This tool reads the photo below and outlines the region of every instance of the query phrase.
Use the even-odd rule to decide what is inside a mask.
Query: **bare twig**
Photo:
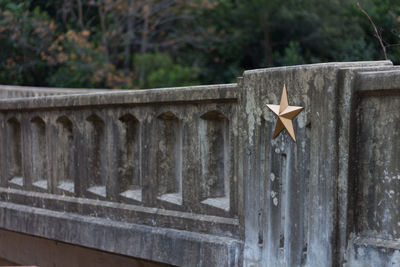
[[[388,48],[393,47],[400,46],[400,44],[389,44],[385,46]]]
[[[355,0],[355,2],[358,8],[368,19],[373,27],[376,36],[379,41],[381,47],[384,54],[385,60],[389,59],[387,57],[386,48],[384,44],[383,45],[382,37],[378,31],[373,21],[366,11],[363,9],[357,0]]]

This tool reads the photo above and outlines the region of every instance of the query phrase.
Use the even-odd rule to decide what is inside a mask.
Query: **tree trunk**
[[[143,16],[144,14],[144,24],[142,33],[141,46],[141,51],[140,49],[141,54],[145,54],[147,51],[148,41],[149,21],[150,8],[151,6],[152,5],[148,4],[144,6]],[[140,70],[139,80],[141,85],[144,85],[145,79],[145,74],[146,76],[145,70],[142,66]]]
[[[271,44],[269,28],[267,25],[265,25],[263,26],[264,40],[264,48],[265,58],[268,65],[269,66],[273,66],[273,57],[272,52],[273,54],[272,48],[272,44]]]
[[[77,0],[78,10],[78,22],[81,29],[82,31],[84,28],[83,21],[83,17],[82,2],[81,0]]]
[[[131,69],[132,53],[132,47],[135,36],[134,26],[136,14],[135,9],[135,0],[130,0],[129,4],[129,8],[127,16],[127,29],[125,42],[124,55],[124,66],[125,70],[129,71]]]
[[[149,21],[150,5],[146,5],[144,8],[144,24],[142,33],[141,48],[141,54],[143,54],[147,52],[148,38],[149,25]]]
[[[105,51],[104,50],[105,60],[108,64],[109,62],[109,52],[107,40],[106,35],[105,11],[103,10],[103,6],[102,2],[99,2],[98,5],[98,12],[100,20],[100,24],[102,33],[102,43],[104,47]]]

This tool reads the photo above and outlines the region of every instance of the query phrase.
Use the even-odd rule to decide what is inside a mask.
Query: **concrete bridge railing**
[[[391,177],[400,174],[399,149],[392,149],[386,153],[391,145],[398,146],[400,137],[399,114],[394,111],[400,108],[400,70],[389,62],[332,63],[246,71],[236,84],[131,91],[101,92],[0,100],[0,227],[8,230],[143,259],[181,266],[343,266],[358,266],[371,261],[368,255],[382,253],[380,239],[389,240],[388,252],[372,259],[379,263],[390,262],[397,239],[398,215],[392,202],[397,196],[388,184],[373,177]],[[265,104],[279,104],[283,83],[287,86],[290,105],[303,106],[304,110],[294,121],[297,143],[293,142],[287,133],[283,133],[276,139],[272,139],[276,120]],[[382,218],[368,215],[387,212],[392,216]],[[389,132],[381,131],[390,124],[395,128]]]
[[[9,212],[21,212],[20,207],[27,206],[33,208],[23,214],[28,221],[9,222],[15,231],[29,226],[35,235],[108,250],[119,249],[138,257],[178,264],[177,258],[180,253],[167,237],[179,232],[173,230],[186,230],[173,242],[181,242],[193,246],[194,253],[187,255],[189,261],[197,253],[211,263],[234,261],[239,249],[238,190],[236,167],[238,145],[237,124],[237,85],[227,85],[172,89],[143,90],[131,92],[101,93],[3,101],[1,114],[2,158],[0,199],[18,205],[4,213],[8,220],[19,217]],[[224,246],[227,241],[233,243],[227,247],[233,250],[231,258],[206,256],[208,250],[211,256],[217,251],[221,255],[230,251]],[[55,229],[47,223],[55,214],[62,229]],[[119,225],[140,224],[133,234],[129,228],[121,230]],[[110,235],[98,236],[85,227],[95,228],[98,233],[110,232]],[[82,238],[83,234],[93,235],[89,238]],[[121,247],[115,246],[115,242],[122,242]],[[88,225],[87,218],[94,222]],[[71,217],[66,214],[73,214],[78,217]],[[118,228],[122,233],[114,233]],[[142,249],[147,246],[153,250]]]
[[[17,98],[36,97],[47,96],[60,95],[79,94],[99,92],[105,92],[110,90],[98,89],[79,89],[57,88],[50,88],[36,87],[20,86],[0,85],[0,99]]]

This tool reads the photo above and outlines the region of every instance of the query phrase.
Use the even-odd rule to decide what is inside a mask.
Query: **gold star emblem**
[[[277,115],[277,119],[276,126],[274,132],[273,138],[276,138],[285,127],[286,129],[294,141],[296,142],[295,134],[294,131],[292,121],[301,111],[304,107],[296,106],[289,106],[286,88],[286,86],[284,83],[283,90],[280,105],[267,104],[268,108]]]

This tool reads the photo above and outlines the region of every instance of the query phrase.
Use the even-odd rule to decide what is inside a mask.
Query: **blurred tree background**
[[[132,0],[0,0],[0,84],[11,84],[60,87],[111,88],[144,88],[232,82],[245,70],[264,67],[334,61],[379,60],[385,57],[370,21],[357,7],[356,2],[345,0]],[[400,2],[396,0],[359,0],[360,4],[374,22],[386,48],[388,59],[400,64]]]

